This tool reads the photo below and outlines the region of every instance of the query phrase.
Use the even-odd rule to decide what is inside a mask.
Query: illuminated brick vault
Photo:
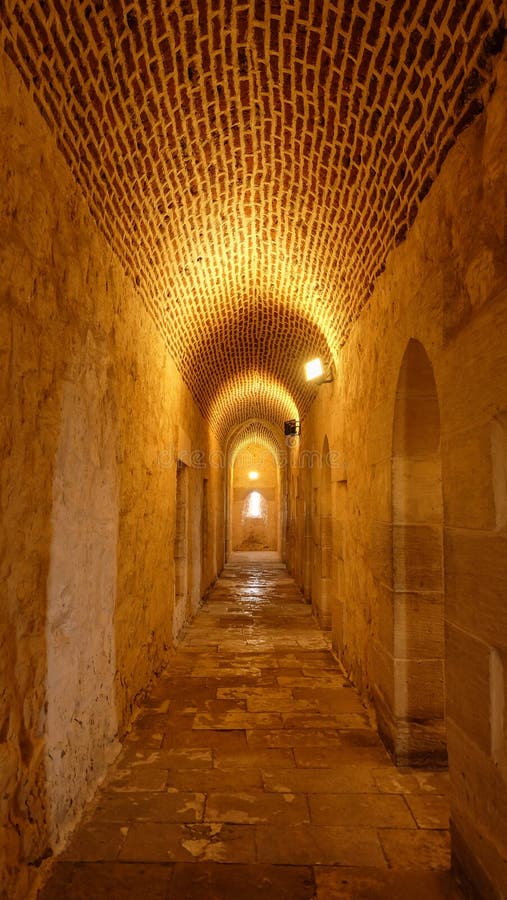
[[[456,137],[481,110],[491,83],[491,57],[501,49],[501,0],[478,3],[459,0],[379,0],[224,2],[218,0],[70,2],[66,0],[0,3],[3,45],[23,76],[88,201],[92,213],[135,282],[185,380],[215,431],[224,437],[236,421],[257,417],[281,424],[285,418],[304,417],[315,394],[302,380],[302,364],[309,355],[335,356],[369,295],[391,249],[404,237]]]
[[[287,447],[284,441],[283,435],[274,427],[264,422],[254,421],[244,423],[231,434],[229,450],[231,462],[234,463],[238,456],[241,456],[243,450],[253,444],[263,447],[272,455],[279,465],[286,465],[287,459]]]

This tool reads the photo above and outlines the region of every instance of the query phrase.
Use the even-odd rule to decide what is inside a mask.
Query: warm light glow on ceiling
[[[137,288],[137,299],[144,304],[215,437],[223,441],[236,423],[253,418],[278,423],[306,417],[322,374],[305,381],[301,365],[311,351],[321,356],[323,367],[339,372],[339,353],[366,303],[393,247],[403,240],[437,171],[462,128],[476,117],[496,79],[496,62],[503,27],[502,0],[443,3],[380,2],[232,3],[181,2],[49,3],[0,2],[2,40],[35,99],[84,195],[89,212]],[[279,76],[275,50],[283,34],[284,60]],[[250,371],[264,371],[260,390]],[[465,46],[466,65],[459,56]]]
[[[257,480],[259,477],[259,473],[256,471],[253,470],[248,473],[249,480]]]
[[[233,425],[247,419],[254,418],[270,422],[282,422],[292,418],[300,419],[299,410],[291,394],[286,387],[268,374],[255,369],[248,372],[236,375],[224,383],[216,394],[211,408],[210,419],[213,429],[218,436],[224,438],[231,429]]]
[[[257,464],[256,457],[251,456],[252,452],[266,452],[273,457],[277,465],[284,465],[286,453],[286,444],[281,429],[277,426],[258,421],[248,421],[237,428],[230,441],[230,460],[231,466],[235,464],[237,458],[246,449],[251,464]]]
[[[324,371],[322,362],[320,358],[316,358],[311,360],[305,364],[305,376],[307,381],[311,381],[324,375]]]

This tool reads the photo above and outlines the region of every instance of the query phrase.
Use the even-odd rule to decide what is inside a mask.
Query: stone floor
[[[236,554],[185,636],[165,675],[159,680],[141,712],[119,758],[68,847],[56,863],[40,900],[138,900],[249,900],[262,897],[272,900],[342,900],[349,898],[432,900],[460,896],[449,877],[447,774],[395,769],[380,743],[369,715],[331,653],[329,635],[319,630],[292,579],[272,554]]]

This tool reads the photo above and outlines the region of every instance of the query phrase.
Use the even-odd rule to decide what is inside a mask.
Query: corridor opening
[[[230,489],[229,496],[229,530],[231,551],[261,552],[274,551],[280,554],[281,546],[281,504],[280,473],[276,458],[271,448],[256,441],[251,441],[242,446],[233,456],[231,460],[229,478]]]

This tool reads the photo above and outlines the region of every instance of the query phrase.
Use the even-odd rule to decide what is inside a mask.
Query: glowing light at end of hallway
[[[259,474],[257,471],[253,471],[253,470],[248,473],[248,478],[251,480],[256,480],[259,478]]]
[[[263,499],[261,494],[257,491],[252,491],[247,498],[246,518],[262,518],[263,516],[262,501]]]
[[[322,362],[320,358],[316,358],[309,361],[305,364],[305,375],[306,381],[311,381],[322,376],[324,373]]]

